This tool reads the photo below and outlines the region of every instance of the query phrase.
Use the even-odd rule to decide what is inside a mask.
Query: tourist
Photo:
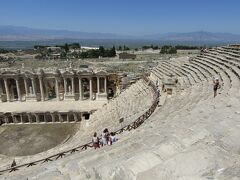
[[[157,97],[159,98],[161,96],[160,91],[161,90],[157,89]]]
[[[160,91],[161,90],[157,89],[157,104],[159,108],[160,106],[159,102],[160,100],[160,95],[161,97]]]
[[[108,143],[109,132],[107,128],[105,128],[102,134],[102,146],[105,145],[109,144]]]
[[[94,93],[92,96],[92,100],[96,100],[96,95]]]
[[[11,168],[16,166],[16,162],[15,159],[14,159],[11,165]]]
[[[110,134],[107,139],[107,143],[108,145],[112,145],[112,140],[110,136]]]
[[[217,95],[217,90],[220,88],[219,79],[217,78],[216,77],[214,81],[213,79],[213,85],[214,95],[214,99]]]
[[[93,136],[92,141],[94,149],[100,148],[99,143],[99,139],[96,132],[95,132]]]
[[[110,135],[111,143],[113,143],[117,141],[118,139],[116,137],[114,132],[111,132]]]
[[[156,81],[156,87],[158,88],[160,84],[158,78]]]
[[[165,85],[163,83],[162,87],[162,91],[164,91],[165,93],[166,88],[165,90]]]

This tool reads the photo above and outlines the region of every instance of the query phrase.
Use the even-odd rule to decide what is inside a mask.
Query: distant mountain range
[[[201,31],[197,31],[199,32],[178,33],[174,33],[158,34],[146,36],[144,37],[151,39],[156,38],[162,41],[177,41],[182,42],[180,41],[187,42],[185,41],[191,42],[195,41],[200,42],[239,42],[240,40],[240,35],[228,33],[216,33]]]
[[[117,35],[119,34],[107,33],[97,33],[81,32],[77,31],[61,30],[41,29],[13,26],[0,26],[0,41],[18,41],[22,40],[24,41],[39,40],[43,40],[64,39],[121,39],[132,38],[128,36]]]
[[[93,39],[98,41],[102,40],[122,40],[120,41],[126,40],[137,41],[141,40],[144,41],[148,41],[156,43],[164,43],[168,42],[172,43],[198,44],[207,43],[233,43],[240,42],[240,35],[228,33],[216,33],[201,31],[196,32],[180,33],[173,33],[157,34],[141,36],[132,36],[122,35],[110,33],[95,33],[74,31],[64,30],[60,30],[40,29],[24,27],[12,26],[0,26],[0,41],[33,41],[56,40],[60,39],[81,40],[93,40]]]

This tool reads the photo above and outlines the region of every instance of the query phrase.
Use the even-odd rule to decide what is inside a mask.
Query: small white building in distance
[[[89,50],[93,49],[96,50],[100,48],[98,47],[91,47],[85,46],[81,46],[81,49]]]

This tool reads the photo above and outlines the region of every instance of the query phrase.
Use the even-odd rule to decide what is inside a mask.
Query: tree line
[[[81,49],[81,45],[78,43],[69,43],[71,44],[66,43],[63,45],[56,45],[53,47],[60,47],[60,48],[65,50],[66,52],[70,49]],[[50,47],[52,46],[46,45],[34,45],[34,49],[43,49],[49,47]]]
[[[77,53],[76,54],[77,57],[82,59],[87,58],[92,58],[107,57],[115,57],[116,55],[116,50],[114,45],[112,48],[108,49],[106,49],[102,46],[100,46],[99,49],[92,49],[85,51]]]
[[[152,43],[151,45],[147,45],[143,46],[142,47],[143,50],[150,49],[156,50],[160,48],[158,45],[155,45],[155,47]]]
[[[196,46],[192,46],[178,45],[177,46],[165,45],[166,46],[162,46],[161,49],[160,54],[176,54],[177,52],[177,50],[197,50],[201,48],[201,47]]]
[[[125,45],[121,46],[122,45],[118,46],[118,50],[121,51],[126,51],[131,49]]]
[[[1,54],[7,54],[5,53],[15,52],[15,50],[10,50],[1,48],[0,51]]]
[[[177,51],[176,47],[169,45],[164,45],[166,46],[162,46],[161,49],[160,54],[176,54],[177,52]]]
[[[201,48],[202,47],[194,46],[190,46],[182,45],[178,45],[174,47],[178,50],[197,50]]]

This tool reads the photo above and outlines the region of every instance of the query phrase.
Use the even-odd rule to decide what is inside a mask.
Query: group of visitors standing
[[[105,128],[102,133],[100,138],[98,137],[96,131],[94,134],[92,140],[94,150],[95,149],[100,148],[100,146],[109,145],[113,145],[111,144],[117,141],[117,139],[114,132],[109,133],[108,129],[106,128]]]

